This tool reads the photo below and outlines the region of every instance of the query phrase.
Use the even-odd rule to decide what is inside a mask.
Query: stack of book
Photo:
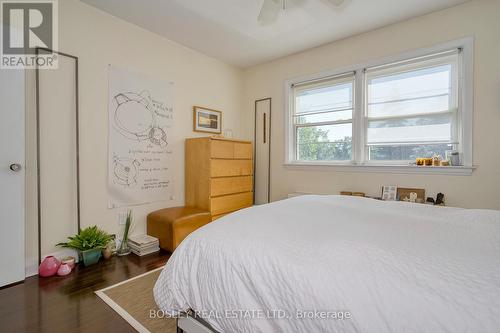
[[[156,252],[160,250],[159,245],[159,241],[157,238],[147,235],[136,235],[134,236],[130,236],[128,240],[128,244],[132,252],[138,256],[142,256]]]

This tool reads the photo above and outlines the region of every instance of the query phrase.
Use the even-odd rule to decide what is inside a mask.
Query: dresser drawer
[[[211,212],[212,216],[215,216],[235,211],[243,208],[250,207],[253,203],[253,192],[242,193],[212,198],[211,199]]]
[[[237,159],[252,159],[253,157],[253,147],[251,143],[241,143],[237,142],[235,143],[234,144],[234,158]]]
[[[223,160],[211,159],[211,177],[218,177],[241,176],[253,175],[253,160]]]
[[[252,176],[240,176],[236,177],[211,178],[211,196],[218,196],[246,192],[252,191],[253,185]]]
[[[210,154],[211,158],[232,159],[234,156],[234,143],[229,141],[215,140],[210,140]]]

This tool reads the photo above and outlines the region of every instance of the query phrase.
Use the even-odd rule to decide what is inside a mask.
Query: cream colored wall
[[[272,96],[272,174],[271,193],[273,201],[286,197],[287,193],[298,191],[331,194],[344,190],[363,191],[372,195],[379,194],[382,184],[424,188],[431,194],[443,192],[449,205],[463,207],[500,209],[500,151],[498,147],[500,140],[500,47],[499,39],[500,25],[500,0],[475,0],[465,4],[366,33],[247,69],[244,73],[244,102],[245,108],[244,123],[253,124],[254,100]],[[468,36],[475,37],[475,55],[474,73],[475,103],[473,133],[473,161],[478,167],[471,176],[387,174],[377,173],[355,173],[327,171],[289,169],[283,166],[285,146],[284,133],[284,81],[289,78],[357,64],[421,48],[427,47]],[[253,126],[246,126],[246,138],[253,138]]]
[[[107,102],[108,83],[107,72],[109,64],[161,79],[174,81],[175,139],[173,146],[175,157],[175,200],[131,207],[135,217],[134,233],[145,232],[145,219],[148,212],[169,206],[182,205],[184,201],[184,153],[183,144],[186,137],[198,136],[192,130],[192,105],[200,105],[223,111],[223,128],[232,128],[235,138],[241,134],[240,121],[242,81],[242,71],[161,37],[75,0],[59,0],[59,50],[79,57],[80,128],[81,198],[81,219],[83,227],[96,224],[111,233],[118,233],[122,231],[117,222],[118,213],[127,209],[107,209],[107,149],[108,127]],[[37,255],[36,224],[35,167],[33,159],[33,138],[30,134],[27,158],[28,186],[28,228],[27,236],[28,264],[34,264]],[[32,84],[28,89],[31,108],[27,111],[33,120]],[[33,133],[33,123],[29,123],[31,129],[27,133]]]

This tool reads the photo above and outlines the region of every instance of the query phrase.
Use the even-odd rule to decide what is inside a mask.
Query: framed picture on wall
[[[222,112],[215,110],[197,106],[193,106],[193,130],[197,132],[204,132],[208,133],[221,134],[222,122]]]

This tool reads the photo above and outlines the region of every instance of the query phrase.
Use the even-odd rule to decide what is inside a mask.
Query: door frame
[[[257,159],[257,154],[256,156],[257,148],[256,150],[257,140],[257,135],[256,131],[257,127],[257,103],[269,100],[269,147],[268,170],[268,203],[271,202],[271,151],[272,147],[271,145],[272,139],[271,141],[272,135],[271,127],[272,121],[272,97],[260,99],[254,101],[254,146],[255,144],[254,151],[254,176],[255,178],[255,174]],[[255,192],[256,183],[254,178],[253,184],[253,199],[255,204],[255,196],[256,190]]]
[[[75,122],[75,130],[76,142],[75,146],[76,154],[76,184],[77,188],[76,192],[77,210],[77,229],[79,233],[81,229],[80,213],[81,209],[80,196],[80,161],[79,146],[80,148],[79,137],[79,74],[78,70],[79,68],[78,57],[76,56],[42,47],[35,47],[36,58],[39,56],[40,51],[48,52],[73,59],[75,62],[75,111],[76,115]],[[41,201],[41,185],[40,178],[41,174],[40,165],[40,98],[39,94],[40,82],[40,70],[37,64],[35,70],[35,86],[36,92],[35,96],[36,100],[36,152],[37,174],[37,209],[38,231],[38,262],[41,263],[42,226]]]

